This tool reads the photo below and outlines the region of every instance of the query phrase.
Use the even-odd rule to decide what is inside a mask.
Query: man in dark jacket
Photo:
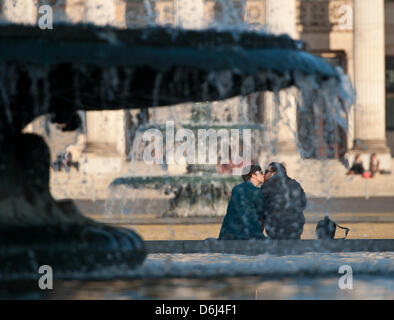
[[[299,239],[303,231],[303,227],[305,223],[305,218],[303,212],[306,206],[306,198],[305,193],[300,184],[295,180],[288,177],[285,167],[281,163],[271,162],[264,174],[264,183],[261,189],[263,194],[264,202],[264,224],[267,235],[271,238],[276,239]]]
[[[259,186],[264,180],[264,175],[259,165],[252,165],[245,168],[243,178],[244,182],[238,185],[233,188],[230,200],[227,208],[227,212],[224,218],[220,232],[219,240],[244,240],[254,238],[260,239],[264,237],[262,230],[263,221],[262,221],[264,206],[263,198]]]

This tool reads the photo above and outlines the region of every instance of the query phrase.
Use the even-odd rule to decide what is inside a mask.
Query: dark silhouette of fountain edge
[[[56,272],[85,271],[96,270],[106,266],[123,265],[128,268],[133,268],[142,263],[146,255],[144,243],[140,236],[131,230],[109,226],[95,221],[82,215],[71,200],[65,200],[57,201],[51,196],[49,188],[49,149],[43,138],[33,134],[21,134],[5,141],[3,145],[8,151],[5,157],[0,155],[0,163],[5,164],[1,172],[4,179],[0,183],[0,258],[2,262],[0,266],[0,273],[4,280],[16,274],[36,274],[40,265],[50,265]]]
[[[6,93],[12,94],[4,101],[0,101],[13,111],[12,115],[0,110],[0,131],[18,132],[38,116],[49,113],[56,114],[58,121],[67,120],[67,115],[78,110],[99,110],[145,108],[153,106],[167,106],[186,102],[217,101],[258,91],[277,90],[295,85],[297,74],[314,76],[318,84],[333,78],[340,80],[337,71],[322,59],[299,49],[299,43],[285,35],[277,36],[253,32],[239,32],[208,30],[197,31],[155,27],[128,30],[83,25],[55,25],[54,30],[41,30],[37,27],[16,25],[0,25],[0,69],[3,73],[3,85]],[[30,90],[30,85],[35,80],[35,91]]]

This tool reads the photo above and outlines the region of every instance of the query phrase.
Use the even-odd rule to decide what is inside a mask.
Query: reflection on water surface
[[[0,298],[23,299],[394,299],[394,252],[371,253],[358,252],[354,253],[321,254],[317,253],[289,256],[260,255],[256,256],[221,254],[150,254],[141,267],[135,270],[128,270],[120,266],[104,269],[94,273],[84,274],[83,273],[58,275],[54,269],[55,282],[53,291],[39,291],[35,275],[34,280],[22,279],[1,283]],[[353,270],[353,290],[340,290],[337,282],[341,276],[338,272],[340,265],[350,265]]]

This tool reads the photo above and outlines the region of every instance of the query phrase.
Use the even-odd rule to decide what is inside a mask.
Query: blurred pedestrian
[[[375,174],[379,172],[380,162],[380,161],[377,157],[376,153],[373,153],[370,158],[370,167],[371,177],[374,177]]]
[[[360,174],[361,175],[363,174],[365,170],[362,163],[361,156],[360,154],[357,154],[355,158],[354,162],[352,166],[349,170],[347,174],[348,175]]]

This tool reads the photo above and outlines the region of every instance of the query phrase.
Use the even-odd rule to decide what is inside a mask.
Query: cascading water
[[[130,31],[142,26],[149,26],[134,38],[135,42],[151,41],[156,45],[162,38],[171,39],[161,47],[135,53],[134,58],[148,65],[158,65],[158,73],[148,69],[142,70],[133,65],[124,67],[122,63],[131,61],[120,53],[104,70],[85,63],[89,56],[81,63],[74,63],[66,78],[72,82],[74,90],[61,92],[57,77],[51,76],[52,69],[28,64],[25,70],[0,59],[1,81],[1,101],[4,108],[4,121],[0,121],[0,129],[24,127],[33,119],[46,113],[65,114],[61,106],[72,104],[75,110],[117,109],[138,108],[126,111],[133,117],[126,138],[132,149],[128,152],[129,170],[124,176],[114,181],[105,205],[107,216],[113,220],[118,214],[133,218],[135,204],[142,198],[148,199],[144,204],[145,212],[150,213],[157,208],[149,205],[149,199],[161,197],[167,201],[173,201],[167,213],[177,216],[223,216],[232,186],[239,182],[239,176],[226,175],[216,172],[217,164],[189,167],[191,174],[185,174],[185,164],[175,168],[165,163],[158,167],[146,166],[148,174],[141,176],[141,161],[146,145],[140,141],[147,129],[155,129],[160,133],[166,120],[172,121],[176,130],[221,129],[227,130],[244,128],[252,130],[254,140],[253,149],[255,153],[252,158],[264,164],[276,159],[281,147],[279,128],[287,128],[302,157],[321,161],[319,174],[323,188],[314,195],[329,197],[331,174],[324,165],[324,161],[332,157],[332,145],[339,135],[339,130],[346,130],[348,124],[347,117],[354,95],[349,80],[338,70],[334,71],[320,60],[313,60],[295,47],[299,45],[286,38],[269,40],[279,50],[257,51],[266,44],[256,42],[267,35],[264,27],[254,29],[254,34],[248,34],[249,26],[242,21],[242,10],[229,1],[219,0],[218,19],[207,24],[211,29],[198,33],[185,33],[181,27],[158,30],[153,2],[145,0],[135,21],[125,23]],[[175,277],[183,277],[187,287],[192,278],[256,276],[276,277],[309,275],[332,278],[341,264],[353,262],[357,272],[385,277],[393,273],[391,253],[329,254],[315,253],[297,256],[284,256],[266,255],[252,256],[217,254],[194,255],[190,254],[149,255],[142,266],[134,270],[122,263],[91,270],[62,270],[58,277],[99,280],[116,278],[129,278],[125,285],[130,285],[134,279],[162,278],[163,282]],[[103,57],[95,56],[95,63],[104,64],[115,51],[120,52],[131,34],[121,34],[112,29],[90,27],[87,33],[81,28],[82,44],[95,37],[101,40]],[[106,229],[87,228],[87,237],[103,240],[110,249],[119,246],[126,249],[132,246],[122,232],[114,234]],[[28,80],[33,116],[28,114],[18,117],[24,110],[15,108],[20,74]],[[9,280],[35,279],[36,274],[19,272],[9,265],[5,269]],[[270,128],[261,125],[262,111],[257,100],[271,100],[270,111],[264,110],[271,118]],[[303,160],[288,164],[293,175],[306,176],[309,169]],[[298,110],[298,129],[294,130],[294,119],[288,118],[285,111],[293,108],[295,103]],[[171,57],[172,51],[165,46],[180,44],[190,49]],[[41,58],[32,54],[35,60],[56,65],[57,56]],[[42,127],[50,141],[58,132],[50,125]],[[316,122],[317,114],[325,126],[319,136],[310,133],[321,124]],[[108,20],[115,18],[99,15],[100,25],[116,23]],[[177,17],[179,26],[194,28],[192,24]],[[293,46],[287,53],[280,50],[281,45],[275,41],[283,41],[284,46]],[[200,52],[193,47],[193,39],[207,50]],[[88,4],[99,11],[100,1],[92,0]],[[274,93],[269,97],[252,92],[267,90]],[[94,86],[87,80],[92,74],[100,85]],[[38,264],[35,255],[27,258],[28,264]],[[170,76],[166,73],[172,63],[176,66]],[[171,174],[172,169],[182,169],[180,174]],[[87,259],[98,259],[94,251]],[[144,293],[141,297],[150,297],[155,294]],[[61,105],[53,108],[53,99]],[[205,72],[194,72],[200,66]],[[103,49],[110,45],[110,54]],[[127,1],[126,12],[132,4]],[[185,198],[179,197],[182,188]],[[230,279],[230,287],[237,288]],[[151,79],[144,81],[148,72]],[[244,51],[243,44],[251,46]],[[173,191],[178,197],[169,197]],[[235,294],[224,298],[240,297]],[[260,67],[264,72],[254,72]],[[188,105],[176,105],[185,101]],[[94,13],[89,19],[96,20]],[[2,59],[7,54],[0,52]],[[84,170],[81,175],[89,176]],[[318,146],[324,146],[321,153]],[[113,295],[121,294],[121,289]],[[19,58],[25,56],[19,52]]]
[[[273,108],[274,114],[270,132],[256,122],[257,113],[253,108],[257,107],[255,102],[251,99],[252,112],[246,113],[241,99],[237,98],[217,103],[209,107],[209,114],[203,109],[196,108],[201,115],[193,118],[193,108],[183,121],[174,117],[172,113],[165,113],[160,124],[155,122],[150,126],[141,127],[139,138],[133,141],[132,156],[132,161],[143,161],[143,154],[147,147],[148,142],[143,139],[143,133],[156,127],[159,138],[164,138],[164,150],[168,142],[165,141],[166,133],[166,126],[164,121],[173,121],[179,128],[210,129],[216,129],[220,128],[229,131],[233,128],[241,129],[250,128],[253,136],[252,149],[254,153],[249,160],[256,162],[260,161],[267,164],[277,157],[278,151],[278,128],[288,130],[291,137],[297,146],[300,154],[305,156],[317,151],[318,146],[322,146],[327,152],[321,155],[315,155],[316,159],[323,162],[320,176],[322,180],[322,194],[316,195],[330,198],[330,171],[324,169],[324,161],[333,157],[330,141],[338,140],[338,130],[347,131],[347,118],[353,98],[353,91],[346,76],[341,76],[341,87],[343,91],[338,94],[336,81],[326,83],[321,87],[312,76],[306,77],[301,74],[295,74],[295,87],[290,90],[279,90],[282,86],[278,78],[277,83],[277,88],[272,88],[274,104]],[[199,165],[197,170],[192,171],[188,174],[180,173],[171,176],[165,169],[161,176],[145,176],[139,172],[131,172],[123,177],[116,179],[112,184],[113,194],[122,195],[129,199],[134,197],[132,191],[126,192],[127,188],[136,189],[159,190],[166,194],[173,193],[174,197],[170,201],[170,206],[165,215],[182,217],[193,216],[224,216],[227,204],[233,187],[240,182],[239,176],[232,176],[230,171],[224,175],[215,167],[220,161],[221,146],[219,141],[217,148],[219,162],[214,162],[209,165]],[[316,113],[321,114],[325,125],[324,137],[307,135],[309,144],[299,140],[299,135],[303,134],[302,130],[311,129],[303,124],[298,132],[285,117],[287,108],[291,108],[292,102],[299,106],[301,113],[305,107],[309,113],[313,107]],[[305,173],[303,163],[301,159],[290,167],[294,172],[303,173],[296,176],[299,180]],[[193,154],[188,169],[195,167],[197,156]],[[321,103],[309,104],[304,97],[314,96],[313,101],[321,101]],[[132,206],[127,212],[133,213]],[[161,162],[166,163],[164,157]],[[324,138],[323,142],[317,139]],[[188,113],[184,109],[183,114]],[[287,77],[291,77],[290,72]]]

